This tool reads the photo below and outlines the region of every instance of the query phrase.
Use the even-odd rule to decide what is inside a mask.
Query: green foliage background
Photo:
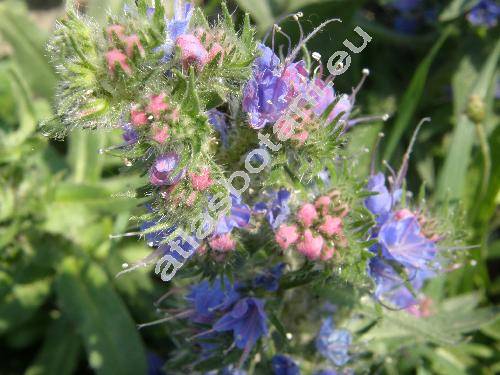
[[[122,195],[136,182],[119,175],[119,161],[97,154],[98,149],[116,143],[120,136],[110,131],[104,135],[73,131],[66,141],[48,140],[38,126],[41,120],[51,117],[55,75],[48,63],[45,45],[55,15],[61,15],[58,1],[24,3],[12,0],[0,2],[0,330],[0,374],[62,374],[94,372],[101,374],[147,374],[149,352],[166,358],[173,343],[165,328],[138,333],[134,323],[155,319],[153,301],[165,292],[165,285],[142,270],[115,280],[123,262],[131,262],[147,254],[147,247],[137,239],[111,240],[108,235],[126,231],[135,202]],[[498,27],[488,32],[473,29],[465,22],[463,13],[471,1],[453,0],[439,16],[439,25],[412,36],[399,34],[382,22],[367,16],[374,5],[362,0],[238,0],[229,4],[240,21],[244,10],[251,14],[262,36],[280,15],[302,10],[308,31],[329,17],[341,18],[344,23],[328,28],[309,44],[309,50],[320,52],[325,61],[348,38],[354,41],[354,26],[359,25],[374,38],[367,49],[355,56],[348,72],[337,79],[336,85],[346,93],[358,81],[362,67],[369,67],[372,74],[357,101],[362,112],[369,114],[391,113],[390,122],[354,128],[349,151],[360,155],[359,174],[366,175],[369,157],[363,156],[363,148],[373,144],[380,130],[386,134],[381,150],[381,158],[397,165],[417,122],[424,116],[433,119],[419,134],[410,165],[408,184],[416,192],[423,182],[434,205],[450,198],[463,204],[470,236],[473,262],[452,273],[439,278],[428,286],[427,293],[437,299],[448,298],[445,307],[429,326],[418,332],[397,314],[387,314],[379,329],[369,333],[380,341],[380,363],[372,370],[387,373],[492,374],[500,372],[500,323],[490,306],[496,306],[500,298],[500,210],[500,150],[499,101],[494,98],[498,89],[500,44]],[[478,327],[482,328],[459,344],[438,335],[447,333],[435,330],[440,320],[455,319],[457,333],[466,333]],[[474,94],[484,106],[482,124],[486,140],[481,144],[470,118],[471,98]],[[89,1],[84,11],[102,21],[108,9],[121,9],[121,0]],[[433,345],[418,345],[404,356],[391,358],[393,343],[407,342],[420,334],[430,338]],[[206,1],[206,14],[216,15],[219,1]],[[297,33],[291,22],[281,25],[296,41]],[[485,308],[474,313],[475,322],[467,312],[478,306]],[[489,159],[489,178],[484,178]]]

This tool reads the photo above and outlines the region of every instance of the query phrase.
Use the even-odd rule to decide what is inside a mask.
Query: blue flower
[[[324,369],[322,370],[317,371],[312,375],[338,375],[338,374],[335,370],[329,369]]]
[[[239,349],[244,349],[245,353],[249,353],[257,341],[262,335],[266,335],[268,331],[266,314],[264,310],[264,302],[259,299],[251,297],[247,297],[239,300],[233,307],[232,310],[223,315],[214,325],[213,329],[218,332],[233,331],[233,335],[235,344]]]
[[[263,288],[268,291],[277,291],[279,287],[279,281],[281,277],[286,266],[285,263],[280,263],[275,266],[265,272],[265,273],[258,276],[253,280],[253,286],[257,288]]]
[[[174,18],[166,21],[166,39],[163,44],[155,49],[155,52],[163,51],[163,56],[160,61],[164,63],[169,61],[171,59],[176,39],[187,32],[193,11],[193,5],[189,3],[184,4],[182,0],[175,0],[174,5]]]
[[[370,258],[368,271],[376,286],[375,293],[375,297],[380,301],[389,303],[393,306],[400,309],[404,309],[418,303],[417,298],[407,286],[406,281],[410,284],[414,292],[418,292],[422,287],[425,280],[430,277],[434,276],[433,272],[429,270],[421,270],[409,267],[402,267],[402,271],[406,276],[400,275],[389,262],[379,257]]]
[[[331,317],[324,320],[316,339],[316,347],[318,351],[322,355],[338,366],[343,366],[349,361],[350,357],[348,351],[352,341],[352,337],[349,331],[342,329],[335,329],[332,318]]]
[[[186,300],[190,302],[195,312],[189,317],[193,322],[200,323],[211,323],[214,321],[216,311],[225,311],[240,298],[235,286],[230,284],[230,282],[225,277],[222,284],[220,277],[211,284],[206,280],[198,284],[191,286],[190,293],[186,296]]]
[[[279,67],[280,61],[279,57],[268,47],[261,43],[259,43],[258,48],[262,54],[254,61],[254,70],[258,75],[258,73],[267,69],[269,70],[273,70]]]
[[[127,145],[130,145],[138,141],[139,136],[136,130],[130,123],[127,123],[122,126],[122,130],[123,130],[122,136]]]
[[[391,4],[391,6],[398,10],[399,11],[405,13],[410,12],[415,10],[422,5],[422,0],[393,0]]]
[[[292,359],[287,356],[279,354],[281,355],[275,355],[272,359],[272,367],[275,375],[300,375],[300,370],[298,366]]]
[[[437,250],[435,244],[421,233],[419,225],[416,216],[411,216],[400,220],[393,218],[387,221],[380,229],[378,236],[378,240],[382,248],[383,253],[387,258],[395,260],[403,265],[423,270],[428,269],[436,255]]]
[[[222,112],[215,109],[212,109],[207,112],[209,122],[219,134],[224,148],[228,148],[228,126],[226,120],[226,115]]]
[[[244,111],[248,113],[251,127],[255,129],[262,129],[266,124],[276,122],[280,117],[288,105],[286,98],[288,88],[284,80],[270,70],[266,70],[260,74],[260,76],[251,78],[247,84],[244,90],[242,106]]]
[[[401,190],[397,190],[391,194],[385,184],[385,176],[381,173],[372,175],[369,180],[367,186],[367,190],[376,194],[365,199],[365,205],[369,211],[377,217],[377,222],[382,225],[389,217],[393,206],[399,201],[401,194]]]
[[[290,209],[288,205],[288,200],[289,202],[291,196],[290,192],[285,189],[280,189],[279,191],[268,194],[269,198],[267,202],[261,202],[257,203],[254,207],[254,211],[258,213],[262,213],[266,215],[267,220],[273,229],[277,229],[281,224],[287,220],[290,214]]]
[[[224,234],[229,233],[235,228],[244,228],[249,224],[251,216],[251,211],[250,207],[242,202],[241,196],[238,197],[234,195],[231,195],[232,206],[228,215],[222,217],[217,224],[213,235],[220,235]]]
[[[487,28],[495,27],[498,23],[498,19],[500,15],[500,5],[497,1],[493,0],[481,0],[473,7],[467,15],[467,18],[470,23],[475,26],[483,26]]]
[[[166,239],[168,235],[172,234],[175,231],[176,227],[174,226],[167,228],[155,231],[148,231],[149,229],[158,226],[163,222],[160,220],[151,219],[151,220],[145,221],[141,223],[140,228],[141,233],[143,233],[145,238],[148,245],[152,247],[157,247]],[[152,207],[147,205],[147,210],[152,213]]]
[[[260,44],[259,48],[262,53],[262,55],[254,61],[254,69],[253,76],[246,85],[244,89],[242,105],[244,111],[248,113],[251,127],[255,129],[262,129],[266,124],[276,122],[288,105],[286,97],[288,90],[288,86],[285,80],[282,79],[278,68],[280,61],[278,57],[266,46]]]
[[[153,352],[148,352],[147,355],[148,371],[148,375],[162,375],[164,374],[163,367],[165,363],[165,361]]]

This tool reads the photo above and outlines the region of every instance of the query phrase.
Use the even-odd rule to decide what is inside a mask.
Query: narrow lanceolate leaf
[[[12,3],[4,2],[0,4],[0,37],[4,40],[12,47],[13,53],[13,58],[19,70],[36,93],[48,97],[52,96],[55,85],[55,76],[51,68],[45,55],[45,34],[36,28],[25,12],[19,11],[20,7],[14,7]]]
[[[272,10],[268,1],[264,0],[237,0],[237,2],[243,9],[249,13],[255,21],[260,32],[262,32],[272,25],[274,21]]]
[[[500,42],[499,40],[485,63],[477,80],[470,91],[466,91],[460,88],[464,83],[457,76],[453,83],[454,95],[455,115],[457,119],[457,124],[452,136],[449,149],[442,172],[439,178],[436,195],[438,200],[451,199],[458,199],[462,198],[465,190],[467,172],[471,156],[471,152],[474,142],[475,135],[473,123],[466,114],[466,109],[471,95],[476,95],[483,101],[485,101],[489,86],[493,84],[493,80],[497,66],[500,54]]]
[[[413,119],[424,90],[430,68],[438,52],[441,48],[452,32],[452,28],[447,28],[441,35],[425,58],[418,67],[413,77],[407,90],[404,95],[398,110],[395,122],[390,132],[389,138],[385,149],[384,156],[384,160],[390,160],[405,131],[414,128]]]
[[[63,318],[59,318],[51,324],[47,331],[44,343],[35,361],[27,370],[25,375],[36,375],[49,374],[68,375],[73,373],[78,363],[78,356],[81,345],[81,341],[71,324]]]
[[[477,4],[477,0],[453,0],[445,7],[439,16],[439,20],[443,22],[450,21],[457,18],[469,10],[476,4]]]
[[[95,264],[85,264],[74,258],[67,258],[61,266],[60,275],[56,283],[56,289],[59,301],[63,314],[68,316],[77,329],[78,333],[82,336],[87,353],[89,364],[97,374],[147,374],[147,368],[144,350],[137,330],[125,306],[110,284],[109,280],[103,270]]]

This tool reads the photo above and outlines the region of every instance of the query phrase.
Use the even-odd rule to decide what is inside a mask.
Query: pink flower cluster
[[[296,224],[282,224],[278,229],[275,235],[276,242],[284,251],[293,246],[302,254],[311,260],[316,260],[320,259],[325,261],[332,258],[337,248],[346,246],[346,240],[343,229],[343,219],[348,212],[347,206],[340,205],[334,199],[340,194],[336,191],[326,195],[321,196],[313,203],[306,203],[301,206],[295,216]]]
[[[125,28],[123,25],[115,24],[109,26],[106,30],[108,38],[108,42],[111,46],[110,50],[106,53],[106,58],[109,74],[114,75],[117,63],[123,71],[128,75],[132,75],[132,70],[128,62],[133,58],[136,50],[142,58],[145,56],[145,51],[141,43],[139,38],[136,34],[128,35],[125,34]]]
[[[202,70],[205,65],[215,59],[219,54],[219,62],[222,61],[224,54],[224,50],[223,48],[210,33],[202,29],[197,29],[194,34],[183,34],[176,39],[176,45],[180,50],[182,63],[185,69],[192,65],[196,67],[198,70]]]
[[[151,138],[158,143],[161,144],[165,143],[170,137],[170,128],[167,123],[173,124],[179,121],[179,110],[166,102],[166,96],[163,92],[159,94],[150,96],[148,102],[145,106],[135,105],[132,108],[130,112],[130,121],[134,127],[140,128],[150,124]]]

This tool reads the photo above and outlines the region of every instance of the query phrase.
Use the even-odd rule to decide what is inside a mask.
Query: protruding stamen
[[[372,153],[370,159],[370,174],[372,177],[375,173],[375,163],[377,154],[381,139],[385,136],[383,132],[379,132],[376,138],[372,147]]]
[[[317,52],[313,52],[311,56],[313,56],[311,57],[317,61],[320,61],[321,59],[321,54]]]
[[[146,323],[136,325],[139,330],[145,327],[151,326],[167,322],[173,320],[181,318],[185,318],[189,316],[193,311],[194,310],[187,310],[187,311],[180,313],[176,315],[170,316],[157,320]]]
[[[369,69],[365,68],[362,71],[362,77],[360,81],[357,86],[353,89],[353,91],[351,95],[351,102],[354,102],[356,97],[356,96],[363,86],[366,80],[366,79],[370,74],[370,73]]]
[[[295,48],[287,58],[285,62],[285,66],[286,65],[295,59],[296,56],[302,47],[304,45],[327,25],[332,22],[343,22],[339,19],[330,19],[322,23],[317,27],[309,34],[306,37],[299,41],[298,45]]]
[[[126,232],[128,233],[118,234],[111,234],[109,235],[109,239],[117,239],[127,237],[139,236],[143,233],[141,232]]]
[[[397,189],[401,184],[406,174],[411,153],[418,134],[423,124],[432,120],[429,118],[423,118],[420,122],[414,132],[410,141],[410,143],[403,157],[402,163],[395,181],[395,188]]]

